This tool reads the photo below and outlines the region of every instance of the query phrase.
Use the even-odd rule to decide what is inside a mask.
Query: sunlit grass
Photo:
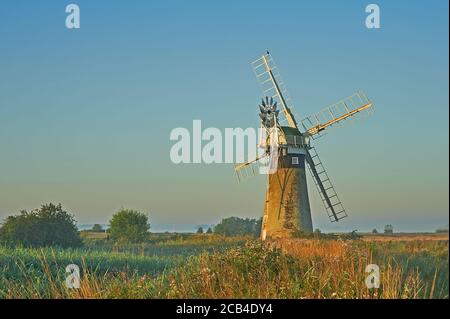
[[[257,241],[249,241],[243,246],[238,239],[232,244],[219,241],[199,245],[184,243],[189,253],[183,253],[183,245],[171,242],[161,245],[142,245],[141,249],[133,246],[116,248],[104,246],[100,250],[100,246],[81,250],[6,248],[0,248],[0,297],[5,298],[448,298],[449,271],[448,266],[448,241],[369,242],[357,240],[292,239],[261,244]],[[70,263],[78,264],[82,270],[81,288],[69,290],[65,286],[65,266]],[[366,266],[372,263],[380,265],[381,285],[379,289],[370,290],[365,286]],[[195,250],[192,246],[205,248]]]

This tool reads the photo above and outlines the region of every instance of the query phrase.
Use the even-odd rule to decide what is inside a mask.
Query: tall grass
[[[0,278],[0,296],[4,298],[448,298],[448,242],[398,242],[372,243],[360,241],[293,239],[262,244],[256,241],[248,241],[245,245],[191,256],[151,256],[122,253],[110,253],[103,251],[91,252],[82,256],[71,250],[57,251],[53,250],[0,249],[0,267],[4,268],[6,259],[6,275]],[[83,272],[80,289],[69,290],[64,286],[65,273],[59,267],[73,261],[82,266]],[[369,263],[379,264],[381,273],[381,285],[379,289],[368,289],[365,284],[365,268]]]
[[[345,298],[448,298],[448,256],[439,243],[427,243],[423,246],[432,253],[425,253],[427,262],[420,264],[422,256],[411,254],[409,243],[394,243],[392,247],[387,243],[376,250],[369,245],[356,241],[318,240],[284,240],[265,246],[259,243],[250,243],[243,247],[232,249],[223,254],[203,255],[187,264],[172,270],[165,278],[165,284],[160,286],[171,288],[163,290],[165,297],[174,298]],[[379,289],[367,289],[365,282],[367,265],[374,263],[380,265],[381,285]],[[390,248],[397,254],[389,255]]]
[[[275,244],[280,248],[296,258],[299,262],[302,269],[310,269],[306,281],[309,287],[303,292],[307,297],[320,298],[324,297],[349,298],[432,298],[448,298],[449,279],[448,258],[448,241],[439,241],[403,242],[399,241],[370,243],[361,241],[294,240],[286,240]],[[366,288],[365,281],[366,276],[365,269],[368,264],[377,264],[380,268],[381,288],[370,290]],[[310,280],[311,277],[318,280]]]
[[[86,248],[91,251],[118,252],[146,256],[189,256],[205,252],[214,252],[223,251],[229,248],[241,245],[245,242],[245,239],[241,237],[233,238],[224,238],[217,236],[201,236],[205,239],[190,238],[189,240],[170,240],[151,244],[147,243],[137,244],[116,244],[112,242],[98,241],[90,241]]]

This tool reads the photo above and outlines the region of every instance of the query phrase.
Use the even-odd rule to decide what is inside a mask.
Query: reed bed
[[[448,266],[448,241],[369,242],[357,240],[294,239],[274,241],[265,243],[249,240],[243,245],[220,246],[220,242],[214,243],[221,249],[211,250],[210,243],[202,250],[191,251],[190,255],[151,248],[129,252],[108,251],[104,249],[90,250],[0,248],[0,297],[5,298],[300,298],[388,299],[407,298],[448,298],[449,271]],[[65,285],[65,266],[69,263],[77,263],[83,271],[79,289],[68,289]],[[368,289],[364,281],[369,274],[365,272],[367,264],[377,264],[380,268],[380,288]]]

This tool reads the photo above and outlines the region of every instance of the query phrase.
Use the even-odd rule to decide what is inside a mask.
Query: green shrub
[[[101,225],[99,224],[94,224],[91,230],[93,232],[104,232],[104,231]]]
[[[55,205],[50,203],[42,205],[40,209],[37,209],[30,212],[22,211],[19,215],[7,217],[3,225],[0,229],[0,241],[8,244],[38,247],[47,246],[76,247],[82,244],[73,216],[62,209],[61,204]]]
[[[148,236],[148,232],[150,225],[148,221],[148,217],[144,214],[134,210],[127,209],[123,209],[118,212],[114,214],[110,222],[110,226],[109,231],[111,239],[117,242],[130,243],[135,243],[144,242]]]
[[[258,219],[251,219],[247,218],[245,219],[237,217],[229,217],[222,220],[219,224],[214,227],[214,233],[217,234],[227,236],[244,236],[248,235],[257,237],[260,233],[262,219],[256,220]]]

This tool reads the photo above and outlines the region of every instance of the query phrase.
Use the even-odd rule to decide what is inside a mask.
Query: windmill
[[[311,233],[313,229],[305,169],[308,168],[325,207],[326,212],[331,222],[336,222],[348,216],[342,204],[315,148],[311,145],[311,141],[324,135],[330,129],[341,125],[346,120],[353,119],[365,114],[371,114],[373,110],[373,105],[363,92],[359,91],[313,115],[303,119],[298,123],[294,117],[292,101],[271,55],[269,51],[251,64],[263,92],[263,97],[259,107],[261,123],[258,147],[262,150],[262,154],[254,159],[245,163],[235,165],[235,172],[239,180],[246,176],[255,174],[254,166],[259,165],[267,175],[267,185],[261,234],[261,239],[283,237],[289,237],[295,232]]]

